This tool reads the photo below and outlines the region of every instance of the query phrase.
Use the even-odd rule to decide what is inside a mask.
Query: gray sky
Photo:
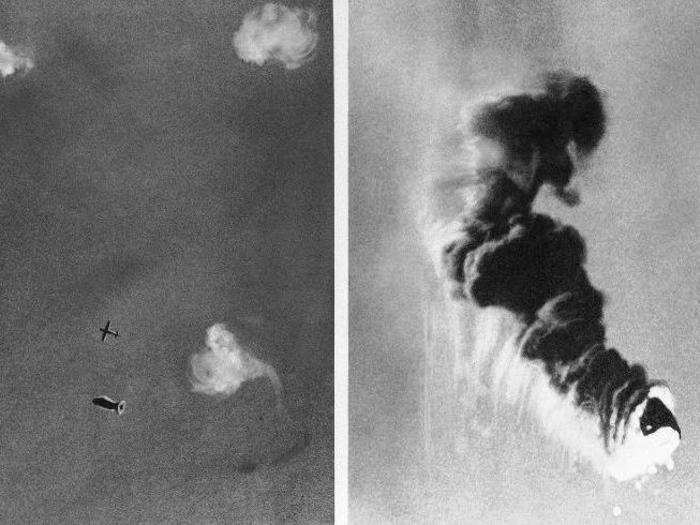
[[[376,2],[355,0],[350,3],[350,444],[350,496],[352,513],[365,522],[503,522],[572,523],[612,521],[612,506],[621,505],[623,523],[689,522],[698,515],[700,458],[696,415],[700,407],[698,342],[698,169],[697,36],[697,6],[692,2],[562,2],[558,1]],[[514,429],[488,439],[473,438],[464,456],[451,453],[445,444],[461,433],[450,392],[451,355],[427,353],[423,328],[436,284],[414,226],[416,194],[432,129],[437,131],[471,93],[515,80],[540,68],[567,67],[589,75],[605,92],[610,129],[588,169],[576,182],[583,203],[570,210],[544,195],[537,207],[575,225],[587,240],[591,281],[608,296],[606,317],[609,341],[629,360],[644,362],[652,377],[667,379],[677,399],[677,411],[684,439],[675,455],[676,471],[658,476],[639,494],[632,486],[604,485],[591,471],[573,472],[533,434]],[[432,421],[426,423],[426,391],[432,396]]]
[[[33,50],[35,69],[0,81],[0,283],[0,494],[1,522],[92,522],[182,520],[327,521],[332,514],[333,452],[332,200],[333,188],[331,11],[325,2],[316,2],[320,38],[315,59],[297,70],[243,63],[236,56],[231,40],[245,13],[260,2],[186,1],[149,2],[4,2],[0,19],[0,40]],[[188,357],[204,344],[206,327],[223,321],[246,341],[257,344],[256,355],[276,368],[286,389],[285,403],[294,422],[274,419],[272,391],[264,381],[254,382],[223,402],[191,393],[187,377]],[[312,438],[305,450],[249,473],[239,471],[250,461],[272,462],[299,441],[304,431]],[[102,394],[128,402],[121,419],[90,404],[91,397]],[[108,318],[121,337],[101,345],[98,330]]]

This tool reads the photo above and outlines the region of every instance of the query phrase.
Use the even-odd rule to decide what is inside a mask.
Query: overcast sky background
[[[33,51],[35,69],[0,81],[0,477],[0,521],[8,523],[53,522],[330,521],[333,507],[333,273],[332,12],[327,2],[315,1],[320,39],[314,60],[297,70],[243,63],[236,55],[231,40],[245,13],[263,2],[217,0],[48,2],[22,0],[1,3],[0,40]],[[285,403],[295,424],[273,418],[273,390],[261,379],[222,402],[191,393],[187,375],[189,356],[203,345],[207,327],[223,321],[246,342],[257,345],[256,355],[276,368],[286,389]],[[96,394],[127,400],[127,409],[121,419],[90,404]],[[248,473],[244,472],[251,461],[273,462],[298,443],[304,431],[310,433],[309,447]],[[100,343],[98,330],[109,318],[121,337]]]
[[[354,0],[350,1],[350,503],[357,523],[405,522],[554,523],[691,523],[700,515],[699,373],[698,272],[698,84],[697,7],[696,2],[502,1],[381,2]],[[479,90],[514,81],[531,72],[553,67],[568,67],[587,75],[605,91],[610,130],[589,168],[577,182],[583,203],[570,210],[544,194],[537,206],[576,226],[587,240],[591,281],[608,295],[606,312],[609,342],[631,361],[643,361],[652,377],[667,379],[677,399],[677,412],[683,435],[673,472],[658,475],[639,493],[630,485],[604,484],[590,470],[573,471],[534,434],[511,428],[490,438],[471,437],[463,454],[454,454],[448,446],[462,432],[449,396],[451,355],[427,352],[423,328],[436,284],[414,227],[415,200],[431,130],[440,130],[462,101]],[[433,406],[432,420],[426,423],[426,404]],[[622,516],[613,517],[614,505],[620,505]]]

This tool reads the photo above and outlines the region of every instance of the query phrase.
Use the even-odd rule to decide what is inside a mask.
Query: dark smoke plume
[[[468,124],[468,133],[472,135],[475,156],[479,156],[479,149],[498,149],[497,161],[477,162],[475,168],[477,181],[475,202],[462,219],[464,236],[450,247],[446,266],[450,278],[458,283],[464,280],[462,261],[468,252],[489,239],[503,237],[508,231],[510,222],[519,216],[529,216],[535,197],[545,183],[553,187],[556,195],[569,205],[578,203],[578,195],[567,187],[574,173],[575,161],[590,155],[602,139],[605,129],[605,116],[600,93],[588,79],[565,72],[543,74],[540,88],[533,93],[507,96],[479,107]]]
[[[492,103],[484,104],[473,117],[469,127],[474,135],[495,141],[504,149],[505,162],[501,168],[512,175],[525,168],[531,178],[519,189],[523,194],[514,196],[522,205],[529,206],[542,184],[550,184],[564,201],[573,204],[577,198],[566,190],[574,171],[574,157],[585,157],[593,152],[602,138],[605,130],[605,117],[600,93],[587,78],[572,75],[563,71],[544,75],[540,80],[541,86],[533,94],[522,94],[504,97]],[[487,174],[486,178],[492,178],[493,174]]]
[[[607,347],[603,317],[604,295],[592,286],[585,268],[586,252],[584,240],[574,228],[532,211],[533,200],[544,183],[553,186],[558,194],[572,203],[567,187],[574,172],[576,157],[592,154],[604,134],[605,117],[599,92],[588,79],[561,72],[545,75],[542,90],[533,94],[518,94],[482,105],[470,121],[470,131],[478,140],[485,139],[502,151],[498,161],[476,166],[475,198],[461,215],[458,235],[443,250],[443,264],[455,298],[469,298],[477,307],[502,309],[520,321],[515,337],[518,355],[526,362],[541,367],[553,394],[598,422],[593,435],[602,442],[603,452],[596,461],[607,474],[618,479],[632,479],[658,464],[672,465],[671,455],[680,440],[680,430],[673,413],[673,399],[667,388],[658,382],[649,381],[642,365],[631,365],[614,349]],[[559,429],[562,435],[573,436],[571,429]],[[580,445],[581,450],[590,450],[589,445]]]

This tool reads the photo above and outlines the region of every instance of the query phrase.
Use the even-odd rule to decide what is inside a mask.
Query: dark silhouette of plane
[[[123,400],[118,403],[106,396],[100,396],[92,399],[92,403],[103,408],[116,411],[118,415],[122,415],[125,409],[126,404]]]
[[[104,342],[108,334],[114,335],[115,339],[119,335],[117,331],[113,331],[109,329],[110,321],[108,320],[104,328],[99,329],[102,333],[102,335],[101,340]]]

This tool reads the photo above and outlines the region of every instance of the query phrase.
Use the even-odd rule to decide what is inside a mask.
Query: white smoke
[[[237,391],[244,382],[259,378],[268,378],[275,390],[278,406],[281,401],[282,387],[278,376],[273,367],[254,357],[243,347],[232,332],[228,331],[224,324],[215,324],[207,330],[206,344],[207,348],[196,352],[191,358],[190,364],[191,372],[190,378],[194,392],[220,397],[227,397]]]
[[[316,14],[312,11],[299,8],[290,8],[277,3],[268,3],[263,6],[252,11],[245,16],[241,26],[234,36],[233,42],[239,58],[247,62],[251,62],[261,66],[270,59],[274,59],[280,62],[288,69],[296,69],[310,60],[318,41],[318,35],[315,30],[316,22]]]
[[[4,78],[14,74],[16,71],[30,71],[34,66],[34,62],[30,57],[23,54],[16,49],[7,46],[4,42],[0,41],[0,74]]]
[[[665,386],[653,386],[645,400],[634,410],[628,421],[620,423],[628,428],[626,439],[609,450],[604,449],[598,418],[593,414],[582,409],[575,400],[575,388],[568,395],[555,390],[542,364],[523,358],[519,337],[524,327],[511,312],[495,307],[488,307],[478,312],[475,323],[473,349],[470,356],[465,356],[467,367],[471,371],[470,383],[466,385],[470,396],[487,395],[495,413],[512,417],[515,424],[520,424],[523,415],[528,414],[538,422],[543,432],[555,443],[560,445],[572,463],[588,463],[605,478],[621,481],[638,480],[645,481],[663,466],[672,471],[674,464],[672,456],[680,441],[677,433],[669,428],[662,428],[648,436],[641,435],[639,420],[650,398],[657,397],[673,411],[674,398]]]

